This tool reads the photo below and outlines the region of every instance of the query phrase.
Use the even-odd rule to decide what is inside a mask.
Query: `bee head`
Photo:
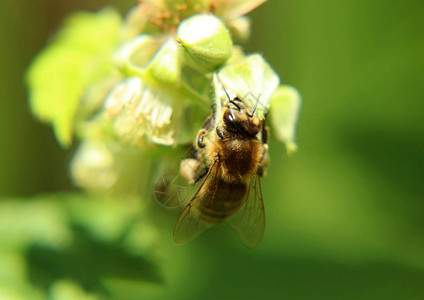
[[[260,132],[261,128],[261,124],[258,118],[253,115],[249,114],[246,108],[242,103],[238,104],[232,100],[227,108],[224,112],[223,119],[224,127],[228,132],[241,135],[246,136],[253,138]]]

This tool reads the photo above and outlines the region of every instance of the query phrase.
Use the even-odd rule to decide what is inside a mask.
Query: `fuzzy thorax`
[[[259,141],[251,139],[244,140],[240,139],[223,139],[211,144],[207,149],[207,157],[210,162],[217,160],[219,167],[218,171],[222,177],[223,180],[229,183],[247,183],[256,174],[262,153],[261,143]]]

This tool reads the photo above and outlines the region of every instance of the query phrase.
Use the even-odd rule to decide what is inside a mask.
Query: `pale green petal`
[[[300,95],[296,89],[290,86],[282,85],[284,86],[279,87],[272,97],[271,102],[272,109],[270,111],[272,130],[274,134],[280,142],[283,142],[286,146],[287,152],[290,154],[296,151],[297,147],[295,143],[295,129],[301,103]]]
[[[232,38],[236,41],[240,43],[246,42],[248,39],[250,35],[250,18],[249,18],[245,16],[241,16],[241,17],[236,18],[229,21],[226,24],[229,29],[231,33]]]
[[[140,9],[140,6],[133,6],[127,13],[124,19],[123,24],[121,31],[121,35],[123,40],[129,40],[133,38],[142,33],[149,20],[145,10]]]
[[[165,40],[162,38],[156,38],[150,35],[142,34],[122,45],[115,53],[113,58],[114,62],[123,73],[128,76],[135,76],[133,75],[143,76],[146,67],[155,55],[162,45]]]
[[[215,14],[222,18],[226,20],[231,20],[238,17],[248,13],[260,5],[267,1],[265,0],[215,0],[216,8]]]
[[[148,139],[155,143],[166,145],[171,145],[175,143],[174,139],[175,129],[171,123],[171,119],[173,112],[174,95],[165,90],[147,83],[138,77],[132,77],[122,82],[116,86],[105,101],[105,108],[104,112],[107,119],[112,121],[115,134],[117,135],[124,144],[143,146]]]
[[[253,108],[258,101],[257,111],[257,115],[263,119],[270,105],[270,99],[279,83],[279,77],[264,59],[258,54],[254,54],[243,59],[238,63],[231,64],[224,67],[218,74],[219,80],[223,87],[228,93],[232,97],[238,96],[247,106]],[[226,100],[221,96],[220,96],[221,100]]]

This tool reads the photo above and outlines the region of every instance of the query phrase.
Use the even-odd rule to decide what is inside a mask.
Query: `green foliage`
[[[250,23],[244,15],[265,1],[259,0],[231,1],[154,1],[146,0],[135,6],[123,20],[113,9],[104,9],[96,13],[78,13],[70,17],[53,41],[35,59],[27,74],[30,91],[30,103],[33,114],[41,120],[52,124],[58,141],[64,146],[69,146],[75,136],[79,143],[71,163],[72,181],[87,194],[59,194],[26,200],[6,200],[0,203],[0,226],[5,232],[0,238],[4,249],[16,255],[15,262],[21,269],[5,273],[24,285],[23,291],[52,299],[102,299],[108,296],[119,299],[162,298],[165,294],[184,299],[187,293],[177,286],[186,280],[179,273],[192,269],[187,262],[188,250],[176,251],[170,243],[172,223],[163,211],[156,211],[148,205],[155,182],[162,174],[177,172],[180,158],[186,155],[205,117],[211,114],[211,106],[215,107],[217,117],[228,96],[239,97],[262,121],[276,102],[272,126],[276,127],[280,141],[292,145],[297,111],[287,103],[298,102],[298,95],[292,93],[274,94],[280,82],[277,74],[260,54],[246,55],[241,46],[235,45],[236,40],[245,40],[250,34]]]
[[[30,299],[37,299],[38,295],[48,294],[51,299],[98,299],[99,295],[104,295],[110,292],[103,280],[118,278],[124,281],[143,283],[163,283],[163,276],[157,265],[157,255],[153,253],[158,245],[154,236],[159,233],[145,218],[146,212],[135,199],[118,199],[74,194],[59,194],[54,196],[48,196],[25,200],[19,199],[3,200],[0,204],[0,226],[2,265],[0,276],[2,284],[13,281],[13,285],[5,288],[0,284],[0,293],[11,293],[11,299],[22,299],[28,299],[24,295],[36,291]],[[13,288],[20,286],[22,290],[16,293]],[[132,238],[131,231],[136,235],[137,239]],[[96,293],[85,293],[86,289]]]
[[[96,14],[80,13],[70,18],[54,42],[36,58],[28,73],[28,80],[30,87],[30,101],[33,113],[43,121],[51,122],[62,145],[69,146],[75,131],[80,139],[99,139],[107,143],[115,139],[130,147],[137,146],[143,148],[150,143],[175,146],[190,143],[199,125],[209,112],[209,104],[214,97],[211,91],[211,72],[217,71],[225,64],[222,73],[223,81],[230,81],[225,88],[243,98],[248,90],[254,97],[260,95],[265,105],[257,111],[262,119],[265,111],[269,109],[269,99],[278,81],[278,77],[259,54],[246,59],[245,68],[242,61],[244,54],[233,44],[227,24],[235,35],[248,36],[249,24],[240,17],[263,1],[238,1],[230,4],[225,1],[218,1],[207,6],[205,1],[190,1],[183,3],[146,1],[133,9],[123,22],[115,12],[109,9]],[[179,120],[193,113],[197,116],[189,128]],[[209,14],[194,14],[208,11],[217,13],[221,19]],[[253,108],[255,102],[250,97],[248,101]],[[157,26],[156,31],[150,26]]]
[[[302,109],[296,141],[300,150],[290,158],[281,155],[285,150],[280,143],[270,140],[271,163],[262,184],[267,222],[264,242],[252,250],[243,249],[234,233],[225,226],[217,226],[190,244],[180,247],[172,246],[171,235],[178,213],[161,207],[151,200],[151,190],[143,182],[155,181],[165,170],[160,167],[176,165],[186,152],[179,148],[148,144],[150,149],[129,149],[113,134],[112,125],[97,115],[111,89],[121,82],[123,71],[85,88],[77,110],[74,142],[81,140],[77,151],[95,149],[89,161],[98,167],[88,171],[100,172],[102,163],[112,162],[110,170],[126,174],[112,186],[110,197],[120,196],[131,187],[149,196],[139,197],[139,206],[122,198],[111,201],[99,196],[105,189],[92,188],[97,177],[88,178],[82,188],[93,192],[86,195],[63,195],[11,199],[4,196],[17,194],[24,197],[35,192],[69,189],[63,164],[70,154],[59,152],[48,130],[28,118],[25,91],[21,85],[24,69],[65,12],[83,8],[91,10],[105,1],[4,0],[0,29],[4,47],[0,48],[3,71],[0,82],[2,92],[0,128],[4,142],[0,150],[0,228],[0,298],[29,300],[36,299],[245,299],[424,299],[423,218],[424,121],[422,117],[423,19],[424,8],[421,1],[312,1],[269,1],[251,15],[254,28],[245,51],[260,51],[280,76],[282,84],[292,83],[302,94]],[[195,70],[186,67],[181,74],[181,89],[188,95],[193,113],[181,121],[187,140],[193,139],[192,125],[210,111],[210,80]],[[106,279],[92,263],[86,262],[92,269],[84,273],[76,258],[79,254],[97,260],[87,249],[100,249],[114,256],[98,255],[112,260],[114,266],[129,261],[138,267],[139,280],[133,280],[130,273],[101,264],[101,269],[113,275]],[[267,124],[272,124],[274,117],[289,116],[277,89],[272,98]],[[142,30],[127,14],[124,20],[122,45],[134,39]],[[142,59],[135,54],[132,61],[145,67],[158,50],[173,34],[168,35]],[[152,38],[162,32],[159,27],[140,17],[140,10],[129,13],[152,30],[144,33]],[[232,23],[240,19],[224,19],[234,43],[242,27],[232,28]],[[236,45],[227,64],[238,62],[245,56]],[[140,261],[149,261],[160,281],[152,281],[144,271],[150,269]],[[115,1],[122,11],[135,1]],[[60,267],[52,267],[43,252],[52,254],[52,261]],[[59,278],[57,272],[61,270],[73,278]],[[276,139],[278,129],[275,125],[270,132]],[[134,219],[131,209],[141,214]],[[273,116],[280,108],[285,114]],[[243,2],[222,0],[229,4]],[[94,142],[87,149],[85,142]],[[92,282],[87,289],[83,282]]]
[[[78,13],[69,18],[64,27],[57,35],[53,44],[49,46],[36,58],[28,72],[28,82],[30,86],[30,101],[32,112],[41,120],[52,124],[58,141],[64,146],[69,146],[72,140],[74,122],[80,99],[87,85],[94,83],[112,72],[113,68],[111,53],[118,43],[118,33],[122,18],[113,10],[105,9],[96,14],[84,13]]]
[[[217,108],[221,105],[217,102],[226,101],[224,89],[233,97],[240,96],[252,110],[257,105],[256,113],[262,120],[270,109],[270,99],[279,83],[278,76],[259,54],[245,56],[240,46],[234,46],[227,26],[236,34],[248,35],[248,24],[240,19],[244,13],[258,5],[262,1],[238,1],[231,4],[220,0],[209,6],[200,0],[184,3],[146,1],[135,7],[122,23],[116,13],[110,10],[103,10],[96,14],[80,13],[71,18],[53,43],[38,56],[29,71],[30,100],[34,114],[41,119],[52,123],[59,141],[69,147],[74,131],[81,143],[72,163],[72,178],[77,185],[92,191],[119,194],[136,194],[140,183],[148,184],[147,175],[137,175],[147,163],[153,168],[166,169],[166,161],[151,163],[151,154],[159,149],[158,145],[180,147],[179,154],[186,145],[191,144],[204,119],[211,113],[210,108],[214,101]],[[293,140],[296,117],[285,119],[282,124],[277,116],[273,124],[281,131],[287,127]],[[217,73],[220,84],[212,84],[212,73]],[[210,14],[196,14],[209,11],[222,15],[221,19]],[[169,23],[172,18],[175,25]]]

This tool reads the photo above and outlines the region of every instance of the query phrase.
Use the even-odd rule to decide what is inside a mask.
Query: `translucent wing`
[[[189,241],[213,224],[204,223],[200,218],[201,214],[200,215],[199,207],[206,198],[213,198],[218,188],[218,179],[216,175],[218,168],[218,161],[216,160],[210,168],[198,190],[180,216],[174,229],[173,237],[174,243],[181,244]]]
[[[231,223],[237,230],[243,242],[249,247],[253,247],[260,243],[264,235],[265,223],[265,217],[263,201],[259,176],[254,176],[251,182],[250,186],[244,206],[239,211],[231,221]]]

